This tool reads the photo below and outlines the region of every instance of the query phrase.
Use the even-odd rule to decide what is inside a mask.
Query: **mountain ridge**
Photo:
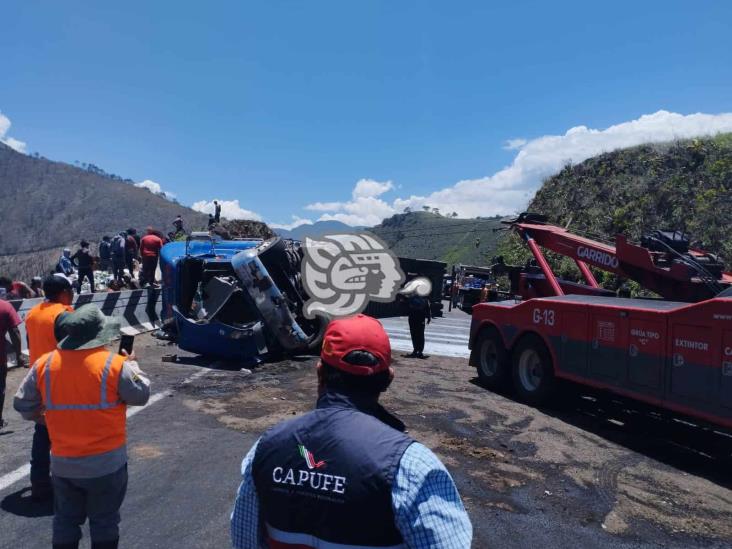
[[[206,215],[156,195],[147,189],[134,186],[130,181],[107,173],[92,164],[82,168],[62,162],[52,161],[37,155],[25,155],[0,142],[0,187],[3,191],[3,197],[0,201],[0,217],[3,221],[3,230],[0,234],[0,274],[21,279],[43,274],[55,263],[63,247],[76,245],[84,238],[94,245],[106,234],[110,235],[131,227],[143,232],[147,226],[153,226],[166,232],[173,230],[172,221],[178,214],[182,215],[187,229],[207,227]]]

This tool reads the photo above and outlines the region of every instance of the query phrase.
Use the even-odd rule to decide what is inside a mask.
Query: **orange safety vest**
[[[54,456],[65,457],[84,457],[108,452],[119,448],[126,444],[126,404],[119,400],[117,391],[121,372],[125,358],[102,348],[80,351],[58,350],[42,356],[34,366],[37,370],[37,384],[45,409],[45,419],[51,441],[51,451]]]
[[[27,314],[25,319],[26,331],[28,336],[29,356],[30,363],[34,364],[41,355],[48,353],[56,349],[57,343],[55,336],[54,328],[56,319],[61,313],[74,310],[73,307],[54,302],[43,302],[32,308]]]

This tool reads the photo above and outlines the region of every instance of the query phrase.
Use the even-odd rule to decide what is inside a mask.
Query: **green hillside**
[[[420,259],[426,259],[444,261],[450,265],[458,263],[477,265],[486,265],[494,254],[500,233],[496,233],[492,230],[500,226],[499,218],[462,219],[443,216],[437,213],[421,211],[395,215],[369,230],[383,239],[398,256]]]
[[[675,229],[689,232],[693,242],[703,248],[720,254],[728,265],[732,264],[732,235],[730,231],[732,215],[732,134],[722,134],[714,137],[644,145],[603,154],[573,166],[569,165],[545,182],[526,210],[546,214],[552,222],[579,232],[585,232],[605,238],[613,238],[615,234],[625,234],[637,242],[642,235],[655,229]],[[520,263],[530,255],[516,237],[507,237],[499,244],[499,252],[506,257],[507,262]],[[555,265],[566,276],[571,276],[573,269],[570,261],[560,261]],[[605,277],[607,285],[612,286],[615,281],[610,277]]]

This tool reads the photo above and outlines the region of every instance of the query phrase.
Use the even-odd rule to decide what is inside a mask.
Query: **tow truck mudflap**
[[[233,268],[260,314],[267,329],[272,333],[283,348],[289,351],[307,348],[310,339],[298,323],[289,308],[287,300],[272,280],[266,268],[258,256],[257,248],[242,251],[233,256],[231,262]]]

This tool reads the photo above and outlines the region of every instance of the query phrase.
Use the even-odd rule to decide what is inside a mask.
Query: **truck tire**
[[[480,331],[476,341],[471,362],[476,368],[481,385],[491,390],[505,388],[510,377],[510,364],[509,357],[498,331],[493,327],[486,327]]]
[[[308,354],[316,355],[320,355],[324,335],[329,323],[327,318],[320,316],[318,316],[315,322],[317,322],[317,329],[310,337],[306,350]]]
[[[534,406],[540,406],[549,402],[555,391],[556,386],[551,355],[542,340],[537,335],[529,334],[521,338],[512,353],[513,358],[512,373],[513,381],[516,392],[521,400]]]
[[[260,259],[264,265],[269,270],[275,266],[279,267],[287,272],[290,266],[290,262],[287,253],[287,247],[285,241],[278,237],[274,237],[263,242],[256,248]]]

